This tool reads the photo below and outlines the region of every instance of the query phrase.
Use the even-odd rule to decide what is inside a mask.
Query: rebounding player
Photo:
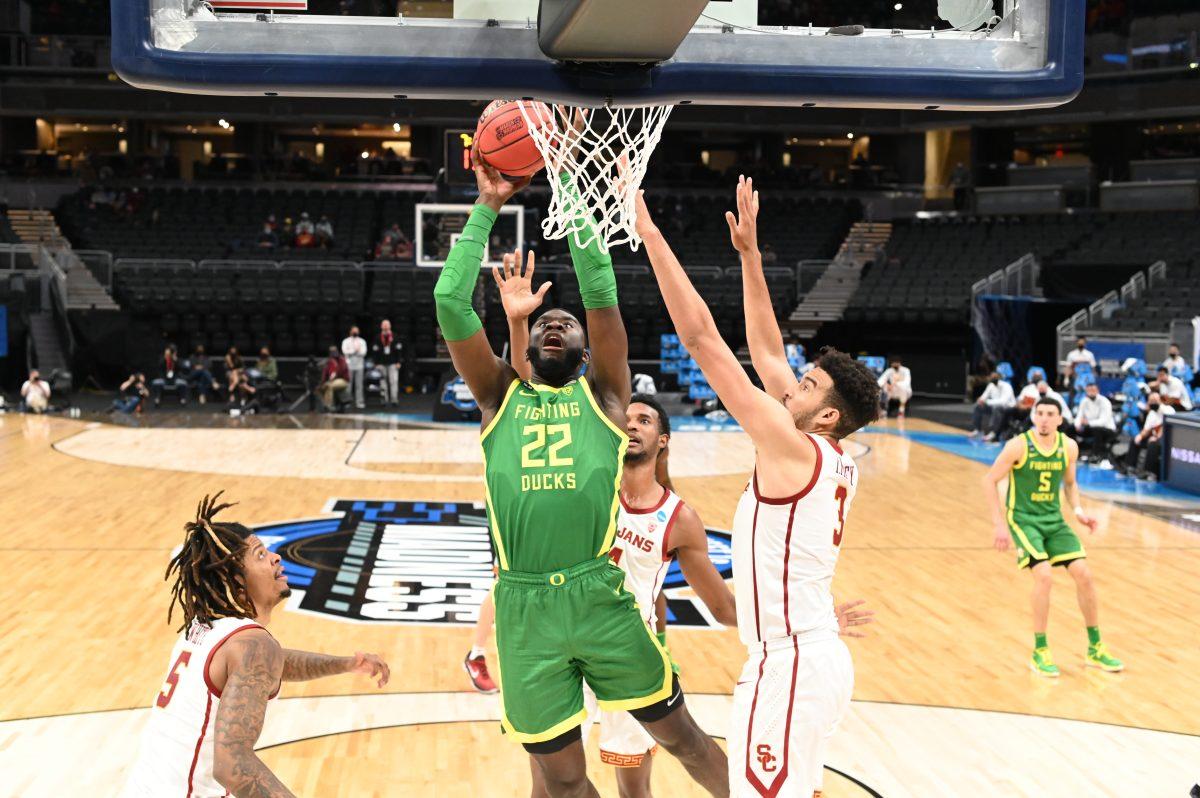
[[[1123,663],[1110,655],[1100,637],[1098,602],[1094,583],[1081,541],[1065,520],[1060,502],[1060,489],[1074,509],[1075,519],[1092,533],[1098,522],[1086,514],[1080,504],[1076,475],[1079,445],[1058,431],[1063,415],[1058,401],[1048,397],[1038,400],[1033,411],[1034,429],[1009,441],[982,480],[994,523],[994,547],[1001,552],[1009,548],[1010,538],[1018,553],[1018,568],[1029,568],[1034,580],[1032,599],[1035,644],[1030,665],[1035,672],[1048,677],[1058,677],[1061,671],[1052,658],[1046,639],[1052,581],[1051,566],[1064,566],[1075,582],[1077,597],[1086,624],[1089,643],[1086,656],[1087,665],[1113,672],[1123,670]],[[1007,477],[1009,481],[1003,508],[996,486]]]
[[[255,754],[254,747],[262,728],[268,701],[277,695],[282,681],[299,681],[345,673],[366,673],[385,686],[390,676],[388,665],[377,655],[358,653],[346,658],[285,649],[266,631],[274,608],[291,594],[277,554],[270,552],[250,529],[239,523],[214,521],[216,515],[231,504],[216,504],[221,493],[200,503],[195,521],[188,523],[183,548],[168,566],[167,577],[175,575],[170,617],[177,603],[183,612],[182,636],[172,651],[168,673],[145,728],[140,753],[122,794],[123,798],[158,798],[169,795],[211,798],[223,796],[281,798],[293,795]]]
[[[651,218],[640,191],[637,200],[637,226],[677,333],[728,411],[751,437],[756,447],[755,471],[734,515],[733,545],[739,633],[750,654],[734,692],[734,708],[728,745],[730,792],[737,797],[771,795],[808,798],[820,787],[826,742],[849,704],[854,674],[848,649],[840,639],[831,586],[847,512],[857,486],[858,470],[838,442],[877,417],[879,389],[872,373],[843,353],[827,350],[798,383],[787,361],[784,346],[763,282],[756,233],[757,197],[748,181],[739,182],[738,215],[728,214],[732,242],[742,255],[744,281],[756,289],[745,294],[748,341],[754,365],[767,390],[756,388],[718,331],[712,315]]]
[[[632,397],[624,420],[628,441],[622,470],[617,530],[609,556],[625,573],[625,587],[633,594],[646,625],[655,630],[661,644],[666,648],[664,583],[671,561],[677,559],[684,577],[720,624],[736,625],[734,598],[709,558],[706,529],[698,515],[671,490],[666,465],[670,433],[670,418],[653,396],[637,395]],[[598,711],[595,693],[585,684],[585,705],[588,715],[580,729],[584,742],[593,723],[599,722],[601,760],[616,767],[619,792],[622,798],[649,797],[652,763],[657,744],[636,719],[626,711]],[[523,381],[531,378],[527,308],[544,297],[548,284],[533,293],[534,257],[530,255],[527,268],[522,270],[519,253],[505,254],[502,268],[492,268],[509,323],[511,364]],[[547,795],[536,765],[533,771],[533,798]]]
[[[497,669],[504,731],[534,755],[551,796],[598,795],[587,777],[579,726],[584,717],[583,679],[594,689],[602,710],[629,710],[662,746],[679,758],[692,777],[714,795],[726,795],[726,756],[692,719],[672,674],[667,653],[643,621],[632,594],[623,589],[624,575],[607,556],[615,535],[621,467],[628,439],[622,428],[630,396],[627,336],[617,304],[612,261],[594,244],[582,250],[568,237],[592,343],[588,377],[575,377],[586,356],[587,339],[577,318],[565,310],[547,310],[532,326],[529,351],[533,377],[528,383],[492,351],[471,302],[479,274],[484,245],[502,205],[529,181],[511,182],[476,159],[475,171],[481,195],[434,288],[438,319],[453,361],[481,408],[486,497],[500,568],[493,594],[496,616]]]

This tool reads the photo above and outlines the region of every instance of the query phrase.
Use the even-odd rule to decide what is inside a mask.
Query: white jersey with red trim
[[[221,618],[207,626],[194,622],[173,648],[165,681],[150,711],[150,717],[144,730],[139,755],[122,794],[123,798],[223,798],[229,794],[213,776],[214,726],[221,693],[211,683],[207,669],[216,651],[234,635],[247,630],[265,628],[247,618]]]
[[[733,561],[739,632],[742,641],[749,645],[819,630],[838,630],[831,589],[844,523],[856,490],[858,475],[854,462],[840,448],[823,437],[805,434],[817,453],[811,481],[801,492],[786,498],[770,498],[760,495],[756,474],[739,501],[733,524]]]
[[[669,536],[683,504],[679,496],[664,488],[662,499],[655,506],[643,509],[630,507],[622,500],[616,523],[616,533],[609,557],[626,573],[625,587],[635,596],[643,617],[653,630],[656,622],[655,602],[662,589],[672,557],[669,541]]]

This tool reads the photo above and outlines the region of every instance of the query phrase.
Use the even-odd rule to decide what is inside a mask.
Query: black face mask
[[[994,385],[999,383],[1001,379],[997,378],[991,378],[990,383]]]

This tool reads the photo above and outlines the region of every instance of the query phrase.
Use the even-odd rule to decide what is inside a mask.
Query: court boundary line
[[[1044,719],[1174,735],[1189,738],[1200,738],[1200,732],[1189,732],[1127,724],[1067,717],[1061,715],[1041,714],[1002,709],[993,709],[915,702],[908,702],[878,699],[852,699],[851,704],[871,704],[1000,714],[1038,719]],[[437,696],[476,695],[477,691],[465,689],[450,691],[442,690],[424,691],[418,690],[342,693],[294,696],[274,699],[279,702],[303,699],[334,698],[349,698],[394,695],[420,695]],[[19,717],[0,720],[0,728],[9,723],[105,713],[126,712],[151,709],[153,704],[139,706],[89,710]],[[733,693],[687,691],[684,696],[733,697]]]
[[[300,743],[352,734],[357,734],[395,729],[414,728],[425,726],[444,726],[486,724],[490,725],[500,723],[496,720],[447,720],[387,725],[326,733],[279,743],[254,749],[256,753],[277,749]],[[839,769],[823,764],[823,769],[841,776],[864,790],[873,798],[885,798],[882,794],[858,778]],[[707,735],[712,739],[728,742],[727,738],[721,735]]]

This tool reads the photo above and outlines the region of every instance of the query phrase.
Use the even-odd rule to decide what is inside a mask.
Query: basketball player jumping
[[[1078,602],[1086,623],[1089,643],[1085,660],[1088,665],[1112,672],[1123,670],[1123,663],[1109,654],[1100,638],[1098,602],[1094,583],[1080,539],[1064,519],[1059,491],[1065,494],[1078,522],[1093,533],[1098,521],[1084,513],[1079,497],[1076,475],[1079,445],[1058,430],[1063,418],[1060,404],[1050,396],[1037,400],[1033,414],[1034,428],[1009,441],[982,480],[994,523],[994,547],[1000,551],[1008,550],[1010,538],[1018,553],[1018,568],[1029,568],[1034,580],[1032,599],[1035,644],[1030,665],[1034,671],[1049,678],[1061,675],[1049,649],[1046,638],[1052,581],[1051,566],[1064,566],[1075,582]],[[1004,507],[1001,506],[996,486],[1007,477],[1009,482]]]
[[[629,439],[624,457],[616,535],[608,555],[625,573],[625,587],[634,595],[645,624],[656,632],[660,642],[666,648],[664,583],[671,561],[677,559],[684,577],[719,623],[731,626],[737,624],[733,596],[709,558],[707,536],[699,515],[671,490],[665,457],[670,438],[670,418],[652,395],[634,395],[627,410],[625,428]],[[629,712],[598,710],[595,694],[585,683],[585,704],[588,714],[580,729],[584,742],[593,723],[599,722],[601,760],[616,767],[621,798],[648,798],[655,741]],[[509,323],[511,364],[522,380],[532,379],[529,351],[528,314],[539,305],[549,285],[533,292],[534,257],[531,252],[523,272],[519,253],[506,253],[502,268],[492,267]],[[541,798],[547,794],[536,765],[533,769],[533,798]]]
[[[595,690],[601,710],[629,710],[657,742],[678,758],[695,780],[715,795],[727,795],[726,756],[692,719],[670,667],[669,656],[642,619],[633,595],[623,588],[624,575],[607,556],[615,536],[621,468],[628,438],[622,429],[630,396],[627,336],[617,304],[612,262],[595,243],[583,250],[568,236],[592,342],[588,377],[576,377],[589,341],[576,317],[563,309],[550,309],[534,322],[529,349],[533,379],[522,382],[510,365],[494,354],[471,304],[486,240],[501,208],[529,179],[511,182],[476,158],[475,169],[480,195],[460,239],[453,248],[435,289],[438,319],[455,367],[481,408],[486,497],[500,569],[493,595],[496,617],[497,668],[504,731],[533,754],[552,796],[596,796],[588,779],[579,726],[584,716],[583,679]]]
[[[343,673],[366,673],[385,686],[390,676],[388,665],[377,655],[360,653],[341,657],[284,649],[266,630],[274,608],[291,594],[277,554],[270,552],[250,529],[239,523],[214,521],[216,515],[231,505],[217,503],[221,494],[202,500],[195,520],[187,524],[184,546],[168,567],[167,576],[175,575],[170,617],[177,603],[183,614],[182,635],[172,651],[169,670],[144,731],[140,753],[121,798],[156,798],[173,795],[195,798],[281,798],[293,795],[255,754],[254,747],[262,728],[268,701],[277,695],[282,681],[299,681]]]
[[[858,470],[838,442],[875,418],[878,411],[878,387],[872,372],[842,353],[826,349],[815,366],[798,382],[788,362],[762,277],[756,230],[758,200],[748,180],[738,186],[738,215],[727,214],[732,240],[742,259],[748,340],[754,365],[767,390],[756,388],[720,334],[710,312],[652,220],[640,191],[637,200],[637,224],[675,330],[726,408],[752,438],[756,449],[756,467],[734,517],[733,546],[739,634],[750,653],[734,692],[734,711],[728,743],[731,795],[809,798],[820,787],[826,742],[848,706],[854,681],[850,653],[839,637],[831,584],[847,513],[857,486]]]

